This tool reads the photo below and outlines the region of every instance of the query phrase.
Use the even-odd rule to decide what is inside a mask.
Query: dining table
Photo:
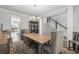
[[[51,40],[51,37],[46,35],[35,33],[26,33],[28,34],[24,34],[22,35],[28,38],[30,38],[30,40],[31,40],[38,43],[38,54],[41,54],[41,49],[42,45],[46,43]]]

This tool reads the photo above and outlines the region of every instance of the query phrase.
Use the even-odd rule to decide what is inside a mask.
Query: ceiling
[[[52,12],[58,9],[60,9],[66,7],[66,5],[0,5],[0,9],[1,8],[9,10],[18,12],[30,15],[35,16],[39,16],[47,13]]]

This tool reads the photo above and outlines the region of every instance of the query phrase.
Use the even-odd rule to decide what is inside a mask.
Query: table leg
[[[77,54],[77,47],[78,45],[76,43],[76,47],[75,51]]]
[[[42,44],[39,44],[38,47],[38,54],[41,54],[41,48]]]
[[[70,50],[70,39],[69,42],[69,49],[67,50]]]

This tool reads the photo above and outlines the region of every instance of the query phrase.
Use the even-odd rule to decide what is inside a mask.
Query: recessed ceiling
[[[66,7],[65,5],[0,5],[0,9],[1,8],[9,10],[18,12],[30,15],[35,16],[39,16],[47,13],[52,12],[58,9],[60,9]]]

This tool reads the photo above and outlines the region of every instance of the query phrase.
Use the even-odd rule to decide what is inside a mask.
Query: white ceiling
[[[35,5],[0,5],[0,9],[1,8],[9,10],[18,12],[30,15],[35,16],[39,16],[47,13],[52,12],[58,9],[60,9],[66,7],[65,5],[36,5],[36,7],[33,6]]]

